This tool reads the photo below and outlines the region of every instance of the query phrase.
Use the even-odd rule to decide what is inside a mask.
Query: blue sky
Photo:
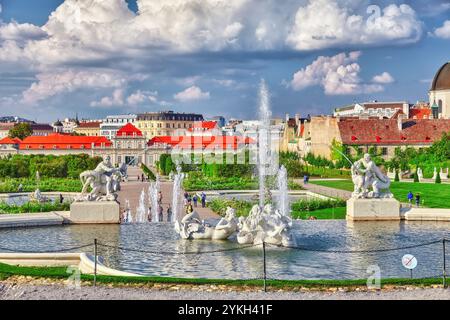
[[[101,118],[108,114],[162,110],[174,110],[248,119],[254,117],[258,102],[258,85],[262,77],[266,80],[271,91],[274,114],[283,117],[285,113],[315,114],[328,113],[335,107],[358,101],[381,100],[426,100],[430,82],[438,68],[450,59],[450,1],[290,0],[281,2],[273,0],[168,0],[164,1],[148,0],[93,0],[85,1],[65,0],[0,0],[0,114],[22,116],[41,121],[50,121],[79,113],[80,117]]]

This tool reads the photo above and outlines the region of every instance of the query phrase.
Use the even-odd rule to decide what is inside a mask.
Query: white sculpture
[[[423,172],[421,168],[418,168],[417,171],[417,175],[420,183],[421,180],[423,180]]]
[[[437,176],[437,171],[436,167],[434,167],[433,176],[432,175],[432,180],[435,180]]]
[[[295,245],[294,239],[290,231],[292,225],[292,221],[290,217],[281,214],[278,210],[273,210],[272,204],[268,204],[262,209],[257,205],[253,206],[248,217],[239,217],[239,231],[237,235],[237,241],[241,244],[259,244],[264,242],[276,245],[291,246]]]
[[[353,198],[392,198],[393,196],[389,189],[391,181],[387,176],[382,173],[372,160],[369,154],[365,154],[363,158],[355,162],[352,166],[351,170],[352,176],[352,180],[354,184],[354,191],[352,195]],[[374,191],[368,191],[371,186]]]
[[[120,190],[120,180],[128,175],[126,173],[127,169],[126,164],[122,164],[118,169],[112,166],[110,157],[106,156],[104,160],[100,163],[97,166],[94,170],[89,170],[85,171],[80,174],[80,179],[83,185],[82,192],[74,201],[115,201],[117,197],[116,192]],[[89,187],[91,187],[91,192],[87,193]]]
[[[29,199],[30,197],[30,201],[34,202],[43,203],[51,201],[52,200],[47,197],[42,195],[42,194],[38,187],[34,192],[30,194]]]
[[[228,207],[226,211],[225,217],[221,218],[217,225],[213,226],[209,225],[203,221],[201,219],[199,215],[196,211],[186,215],[180,222],[176,221],[175,224],[175,231],[184,239],[202,239],[225,240],[237,231],[237,222],[234,209]]]

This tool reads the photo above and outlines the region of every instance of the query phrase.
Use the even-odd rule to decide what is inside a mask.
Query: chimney
[[[295,116],[295,123],[298,125],[300,122],[300,114],[296,113]]]
[[[402,131],[403,127],[403,120],[404,116],[403,114],[399,114],[397,118],[397,122],[398,130],[401,131]]]

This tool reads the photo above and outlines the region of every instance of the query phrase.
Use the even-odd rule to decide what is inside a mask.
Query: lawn
[[[310,218],[312,216],[319,220],[332,219],[345,219],[346,217],[346,207],[338,207],[334,208],[328,208],[311,211],[293,211],[291,216],[295,219],[301,219],[306,220]]]
[[[201,285],[219,285],[260,287],[263,285],[263,280],[240,280],[218,279],[194,278],[182,278],[160,277],[156,276],[152,277],[132,277],[110,276],[104,276],[98,275],[96,281],[100,284],[132,284],[139,285],[153,283],[188,284]],[[14,275],[30,276],[36,278],[43,278],[66,279],[70,276],[66,267],[30,267],[14,266],[0,263],[0,280],[5,280]],[[368,280],[364,279],[359,279],[355,280],[267,280],[268,287],[281,288],[304,287],[315,288],[339,287],[366,286]],[[411,285],[426,286],[442,284],[442,278],[412,279],[406,279],[396,278],[394,279],[381,279],[381,285]],[[82,274],[81,280],[92,282],[94,276]]]
[[[346,211],[345,202],[342,200],[329,201],[331,200],[299,200],[291,204],[291,216],[295,219],[308,219],[312,216],[319,220],[326,219],[345,219],[346,215]],[[257,202],[246,201],[244,200],[229,199],[215,198],[210,201],[208,205],[212,210],[222,216],[224,216],[227,207],[231,207],[235,209],[238,217],[242,216],[247,217],[251,209]]]
[[[390,190],[394,195],[395,198],[401,202],[407,202],[407,195],[410,190],[414,194],[419,193],[421,196],[421,205],[425,207],[434,208],[450,208],[450,184],[434,184],[424,183],[402,182],[392,182]],[[353,184],[351,180],[326,180],[314,181],[314,180],[309,183],[323,186],[350,191],[353,191]]]

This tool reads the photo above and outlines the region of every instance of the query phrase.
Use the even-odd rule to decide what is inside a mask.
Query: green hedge
[[[25,178],[8,178],[0,181],[0,193],[13,193],[19,191],[19,186],[21,183],[23,188],[22,191],[25,192],[32,192],[39,188],[43,192],[49,192],[53,191],[62,192],[80,192],[82,188],[81,182],[79,179],[57,178],[41,178],[38,185],[35,179]]]
[[[55,211],[66,211],[70,210],[70,202],[57,203],[49,202],[45,203],[29,202],[22,205],[10,205],[4,202],[0,202],[0,214],[5,214],[28,213],[46,212]]]
[[[345,208],[346,202],[340,199],[332,200],[313,199],[311,200],[298,200],[292,203],[291,204],[291,216],[295,219],[307,219],[311,216],[314,216],[319,219],[341,219],[345,218]],[[250,201],[234,199],[214,198],[208,202],[208,206],[215,212],[224,217],[227,207],[231,207],[236,210],[236,216],[248,216],[251,209],[258,202],[254,201]]]
[[[102,161],[102,157],[91,157],[86,154],[81,154],[77,155],[65,155],[61,156],[49,155],[11,155],[0,159],[0,177],[5,178],[22,178],[29,177],[34,178],[36,175],[37,170],[41,178],[62,178],[66,177],[73,178],[78,178],[80,173],[86,170],[91,170],[95,168],[98,163]]]

